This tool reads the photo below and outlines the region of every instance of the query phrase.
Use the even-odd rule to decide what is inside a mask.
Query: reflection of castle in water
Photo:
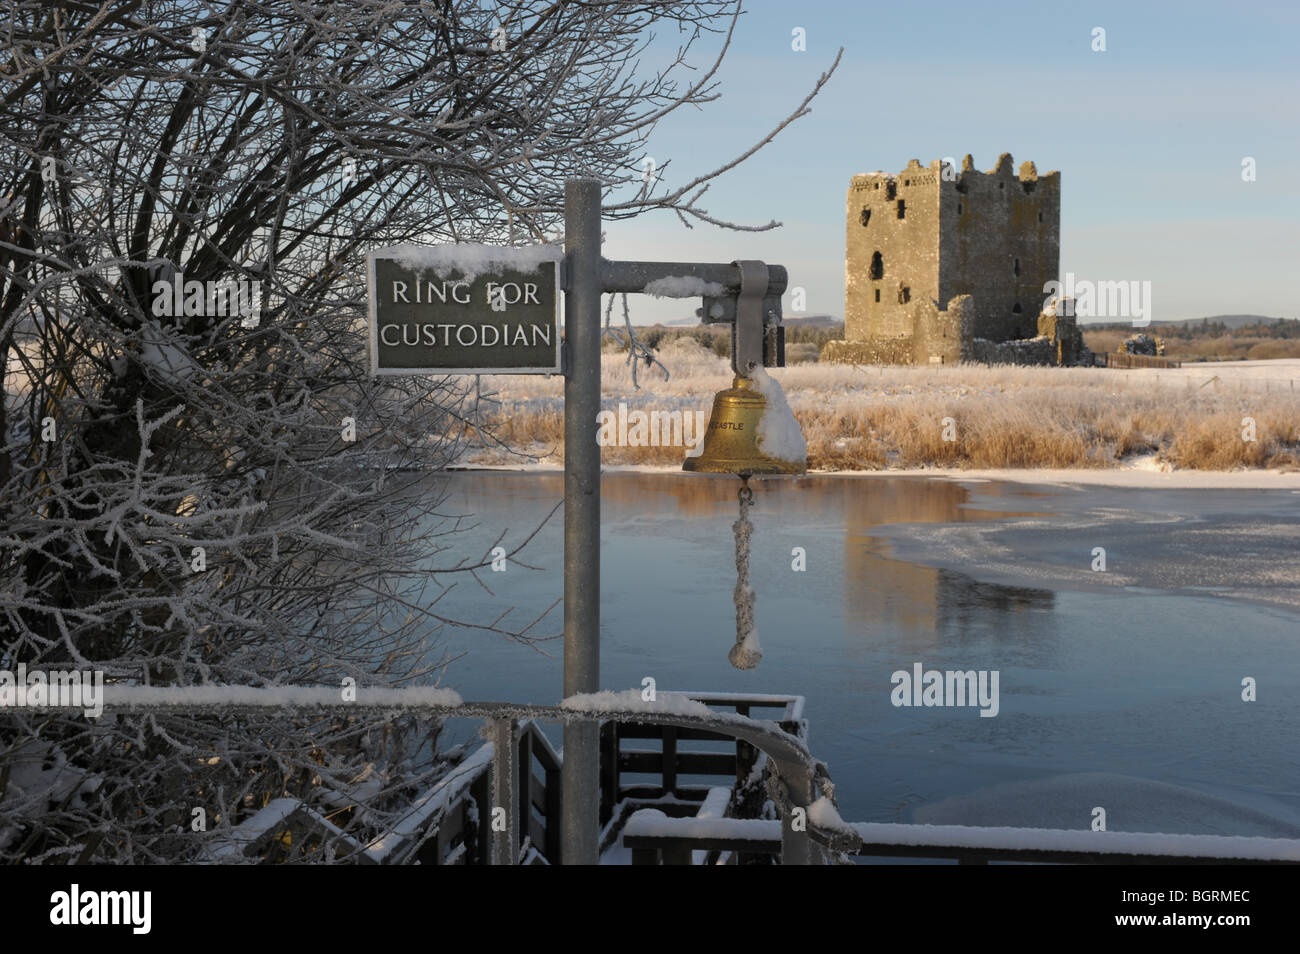
[[[844,529],[844,585],[846,616],[855,632],[897,631],[917,645],[933,644],[984,626],[996,627],[999,640],[1039,635],[1052,623],[1053,592],[1046,590],[981,582],[965,574],[891,559],[888,540],[871,535],[872,528],[886,524],[971,522],[1034,514],[1013,510],[988,510],[967,506],[971,493],[957,482],[916,477],[813,477],[804,479],[754,480],[759,513],[779,511],[787,524]],[[664,511],[716,520],[734,513],[737,479],[699,475],[684,480],[664,479],[663,474],[607,473],[602,482],[602,496],[608,503],[634,506],[641,513]],[[983,496],[1029,496],[1022,490],[988,483],[980,488]]]
[[[999,640],[1043,635],[1043,628],[1052,624],[1053,592],[1046,590],[981,582],[963,573],[891,559],[889,540],[871,535],[872,528],[884,524],[973,522],[1022,515],[1011,511],[988,511],[965,506],[970,492],[955,482],[908,478],[884,478],[862,488],[845,512],[844,548],[846,617],[864,623],[868,630],[895,630],[903,635],[910,646],[940,645],[980,627],[995,627]],[[983,490],[995,493],[1000,489],[992,485]]]
[[[758,514],[779,512],[783,523],[836,534],[843,528],[843,587],[846,620],[852,633],[862,637],[888,631],[902,635],[910,649],[946,645],[982,628],[993,628],[996,640],[1042,637],[1053,622],[1054,593],[1047,590],[982,582],[960,572],[924,566],[891,558],[889,539],[872,535],[875,527],[888,524],[960,523],[1034,514],[1013,510],[988,510],[967,506],[971,493],[957,482],[919,477],[848,477],[818,476],[797,480],[785,479],[753,480]],[[652,520],[656,515],[693,517],[727,526],[734,517],[739,481],[733,477],[612,471],[603,474],[601,489],[604,515],[612,521],[631,513]],[[539,518],[563,495],[563,475],[497,472],[490,475],[458,475],[465,487],[488,479],[502,499],[528,508],[529,518],[519,518],[520,526]],[[981,496],[1032,496],[1023,490],[986,483],[980,487]]]

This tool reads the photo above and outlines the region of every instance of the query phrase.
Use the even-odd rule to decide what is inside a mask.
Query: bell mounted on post
[[[732,388],[716,393],[701,451],[697,456],[687,456],[682,469],[688,472],[733,474],[741,476],[798,475],[806,472],[806,461],[788,461],[769,456],[760,449],[757,438],[759,425],[767,405],[765,396],[756,389],[752,378],[738,376],[734,378]]]
[[[741,288],[734,298],[705,297],[701,315],[705,323],[730,322],[732,366],[735,376],[731,388],[717,392],[699,454],[687,457],[682,467],[686,472],[735,474],[743,478],[751,476],[799,475],[806,472],[806,453],[787,446],[776,447],[776,454],[765,450],[759,436],[769,402],[762,389],[767,379],[763,367],[784,367],[784,329],[781,323],[781,294],[786,286],[784,268],[770,269],[764,263],[755,261],[733,262],[741,271]]]
[[[798,475],[806,472],[806,447],[798,425],[790,411],[779,384],[767,376],[764,367],[784,366],[784,337],[781,322],[781,296],[786,286],[786,270],[755,261],[732,262],[740,270],[740,288],[734,298],[705,296],[700,314],[705,323],[731,322],[732,367],[736,375],[731,388],[717,393],[699,454],[686,458],[682,469],[689,472],[734,474],[740,477],[739,517],[733,524],[738,579],[732,596],[736,609],[736,639],[727,657],[734,667],[744,670],[754,669],[762,658],[754,612],[755,592],[749,581],[750,543],[753,527],[749,517],[755,495],[748,482],[751,476]]]

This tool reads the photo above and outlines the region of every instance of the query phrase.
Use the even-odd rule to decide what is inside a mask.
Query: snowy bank
[[[806,477],[755,477],[754,480],[777,479],[841,478],[859,480],[895,479],[901,477],[942,479],[968,483],[1007,482],[1031,485],[1068,485],[1107,486],[1141,489],[1178,489],[1285,490],[1300,492],[1300,472],[1272,470],[1212,471],[1193,470],[1164,472],[1133,468],[1091,469],[1013,469],[897,468],[876,471],[832,470],[810,470]],[[461,472],[501,472],[554,474],[563,472],[563,463],[555,461],[544,461],[514,466],[475,465],[451,468]],[[702,475],[683,472],[680,465],[654,465],[620,464],[602,466],[602,473],[675,474],[689,480],[699,480]]]

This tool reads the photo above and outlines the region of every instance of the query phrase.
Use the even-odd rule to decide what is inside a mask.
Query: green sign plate
[[[422,247],[408,245],[375,250],[368,254],[370,372],[375,375],[560,373],[559,306],[560,302],[559,249],[543,246],[516,248],[462,245]]]

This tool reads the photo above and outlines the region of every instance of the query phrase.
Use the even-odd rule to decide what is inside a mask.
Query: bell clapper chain
[[[749,511],[753,505],[754,493],[748,482],[750,476],[742,472],[740,476],[742,484],[738,492],[739,508],[739,518],[733,525],[735,540],[737,580],[733,598],[736,608],[736,641],[729,653],[728,658],[734,667],[744,670],[755,669],[762,657],[754,622],[754,606],[755,594],[749,582],[749,559],[750,543],[753,527],[749,519]]]

